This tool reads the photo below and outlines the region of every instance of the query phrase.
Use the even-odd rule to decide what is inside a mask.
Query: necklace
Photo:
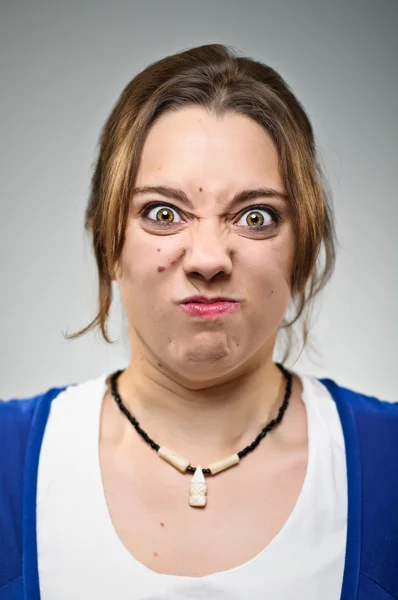
[[[204,476],[215,475],[239,463],[241,459],[254,450],[265,436],[280,423],[287,408],[291,394],[292,388],[292,374],[280,364],[276,363],[277,366],[283,374],[286,380],[286,385],[284,399],[276,418],[270,421],[261,431],[251,444],[234,454],[209,465],[206,469],[202,469],[200,465],[193,467],[188,460],[168,448],[160,446],[150,438],[146,432],[140,427],[139,423],[127,408],[123,402],[117,389],[117,380],[124,370],[119,370],[112,374],[110,378],[110,386],[112,395],[122,413],[125,415],[140,435],[158,454],[161,458],[183,473],[188,472],[193,474],[190,486],[189,501],[190,506],[200,508],[205,507],[207,498],[207,485]]]

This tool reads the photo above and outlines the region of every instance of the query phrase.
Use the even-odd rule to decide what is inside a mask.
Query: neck
[[[267,357],[263,356],[244,371],[230,376],[221,383],[197,386],[193,389],[169,374],[160,370],[156,363],[144,358],[132,362],[118,379],[118,391],[124,403],[140,424],[141,428],[160,446],[166,446],[188,458],[193,462],[210,462],[236,452],[252,441],[262,428],[276,415],[283,400],[285,389],[285,378],[272,360],[272,354],[268,353]],[[132,425],[120,414],[127,439],[131,439]]]

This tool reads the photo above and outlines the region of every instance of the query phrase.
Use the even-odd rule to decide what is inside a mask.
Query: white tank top
[[[307,470],[303,486],[293,511],[277,535],[259,554],[240,566],[199,578],[159,574],[144,566],[129,553],[114,529],[106,503],[99,462],[99,433],[101,404],[105,389],[106,375],[66,389],[53,402],[45,432],[39,463],[37,509],[38,568],[42,600],[179,600],[200,599],[223,600],[246,600],[265,597],[274,600],[339,600],[341,592],[345,557],[347,521],[347,484],[344,440],[336,406],[327,389],[317,379],[298,374],[303,384],[303,399],[307,413],[309,449]]]

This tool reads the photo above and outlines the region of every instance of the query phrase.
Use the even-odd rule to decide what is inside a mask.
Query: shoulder
[[[347,408],[355,412],[359,415],[379,416],[393,419],[398,419],[398,397],[396,402],[386,401],[380,398],[358,392],[340,385],[331,379],[324,378],[318,380],[329,392],[338,406]]]
[[[0,462],[0,488],[11,481],[11,477],[21,477],[25,466],[25,459],[29,446],[32,442],[33,433],[38,431],[38,441],[45,428],[52,401],[66,388],[52,388],[33,397],[0,401],[0,446],[3,454],[8,459]]]
[[[52,400],[58,396],[65,388],[51,388],[45,392],[32,397],[19,399],[4,400],[0,401],[0,446],[7,457],[7,461],[0,461],[0,482],[8,474],[23,470],[25,454],[31,435],[32,428],[36,427],[44,430]]]
[[[0,400],[0,439],[13,429],[15,435],[16,428],[21,434],[32,426],[37,427],[37,421],[46,420],[51,409],[65,404],[78,406],[84,400],[88,400],[91,396],[96,394],[99,389],[104,387],[108,374],[102,374],[94,379],[90,379],[79,383],[74,383],[59,387],[54,387],[49,389],[44,392],[28,398],[17,398],[6,400]]]
[[[353,390],[341,385],[331,378],[319,378],[308,376],[302,376],[303,392],[320,402],[318,406],[322,406],[328,420],[337,412],[344,430],[348,435],[348,430],[352,430],[353,425],[356,429],[367,430],[371,428],[394,432],[398,443],[397,429],[398,425],[398,402],[388,401]]]
[[[29,427],[39,407],[45,403],[50,404],[53,399],[66,388],[64,387],[48,389],[46,392],[27,398],[16,398],[8,400],[0,400],[0,436],[4,436],[11,427],[17,427],[22,431]]]
[[[353,438],[357,438],[363,454],[368,449],[374,457],[379,453],[382,465],[386,452],[390,457],[386,463],[390,462],[392,456],[396,461],[398,454],[398,403],[386,401],[376,397],[357,392],[339,385],[335,381],[328,379],[320,379],[320,383],[326,387],[336,404],[347,443]]]

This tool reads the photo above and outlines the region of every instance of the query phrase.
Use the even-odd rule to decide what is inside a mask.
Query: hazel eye
[[[277,224],[279,220],[276,212],[268,208],[264,207],[250,207],[250,209],[246,210],[242,215],[237,224],[242,226],[247,226],[253,229],[265,229],[273,226]],[[240,224],[243,219],[247,223]]]
[[[158,224],[170,225],[175,223],[175,219],[174,215],[178,215],[178,212],[174,209],[167,205],[159,204],[153,204],[147,206],[143,212],[143,217],[148,220],[154,222]]]

